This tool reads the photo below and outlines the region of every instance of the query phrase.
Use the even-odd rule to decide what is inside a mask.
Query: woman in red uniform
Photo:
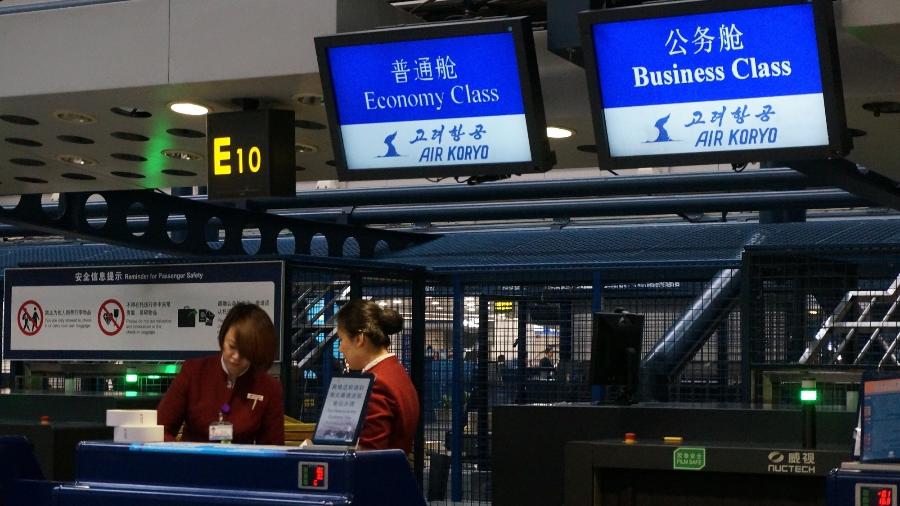
[[[376,302],[353,299],[340,310],[337,316],[337,327],[340,340],[339,351],[343,354],[350,369],[371,373],[375,379],[368,403],[366,416],[359,440],[360,449],[379,449],[396,448],[411,454],[419,416],[419,406],[418,395],[405,370],[394,354],[388,351],[390,340],[389,335],[401,331],[404,319],[393,309],[382,309]]]
[[[266,373],[274,359],[277,340],[274,326],[271,319],[259,306],[248,303],[237,303],[226,315],[218,334],[221,353],[206,357],[185,361],[180,372],[173,382],[158,406],[158,422],[165,427],[165,439],[172,442],[183,425],[182,441],[209,442],[210,425],[220,420],[232,423],[233,435],[230,440],[235,443],[284,445],[284,412],[281,383]]]

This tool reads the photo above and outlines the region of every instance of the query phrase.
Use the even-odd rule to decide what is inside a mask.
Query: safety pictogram
[[[35,300],[28,300],[21,305],[17,313],[17,324],[21,332],[28,336],[32,336],[38,333],[43,325],[44,315],[42,308]]]
[[[98,324],[101,331],[108,336],[113,336],[119,333],[124,326],[125,320],[125,312],[121,303],[114,299],[108,299],[101,304],[98,311],[97,318]]]

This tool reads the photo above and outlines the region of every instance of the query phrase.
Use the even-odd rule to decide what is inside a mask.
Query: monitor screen
[[[894,376],[865,380],[862,387],[863,393],[861,408],[862,439],[860,461],[900,461],[900,398],[900,377]]]
[[[831,0],[707,0],[658,4],[587,12],[580,15],[600,168],[613,168],[826,158],[840,157],[849,150],[836,48]]]
[[[524,18],[497,19],[422,25],[319,37],[315,39],[338,176],[343,180],[508,174],[550,169],[541,94],[531,29]]]
[[[640,359],[644,316],[625,312],[602,312],[593,314],[593,321],[591,345],[590,377],[592,385],[621,385],[636,386]]]
[[[374,379],[372,375],[356,375],[352,376],[341,376],[332,378],[313,438],[313,443],[320,445],[340,445],[351,446],[355,445],[365,419],[366,409],[369,396]]]

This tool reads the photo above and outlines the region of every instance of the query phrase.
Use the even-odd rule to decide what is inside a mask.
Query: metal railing
[[[823,348],[830,345],[831,356],[821,362],[829,364],[845,363],[842,353],[857,335],[869,331],[869,336],[851,363],[854,365],[862,364],[865,357],[876,344],[885,351],[878,362],[878,367],[882,367],[889,362],[893,365],[899,365],[897,348],[900,337],[900,322],[893,320],[900,301],[900,274],[886,290],[849,290],[834,311],[825,321],[799,360],[800,365],[813,362],[815,357],[819,357]],[[873,320],[875,310],[881,305],[890,303],[880,320]],[[885,336],[892,328],[895,336],[888,342]],[[853,313],[855,309],[859,309],[856,319],[844,320]]]

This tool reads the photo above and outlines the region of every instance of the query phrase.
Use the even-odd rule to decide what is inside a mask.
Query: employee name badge
[[[217,421],[210,424],[209,429],[209,441],[219,441],[230,442],[233,438],[233,423],[226,421]]]

